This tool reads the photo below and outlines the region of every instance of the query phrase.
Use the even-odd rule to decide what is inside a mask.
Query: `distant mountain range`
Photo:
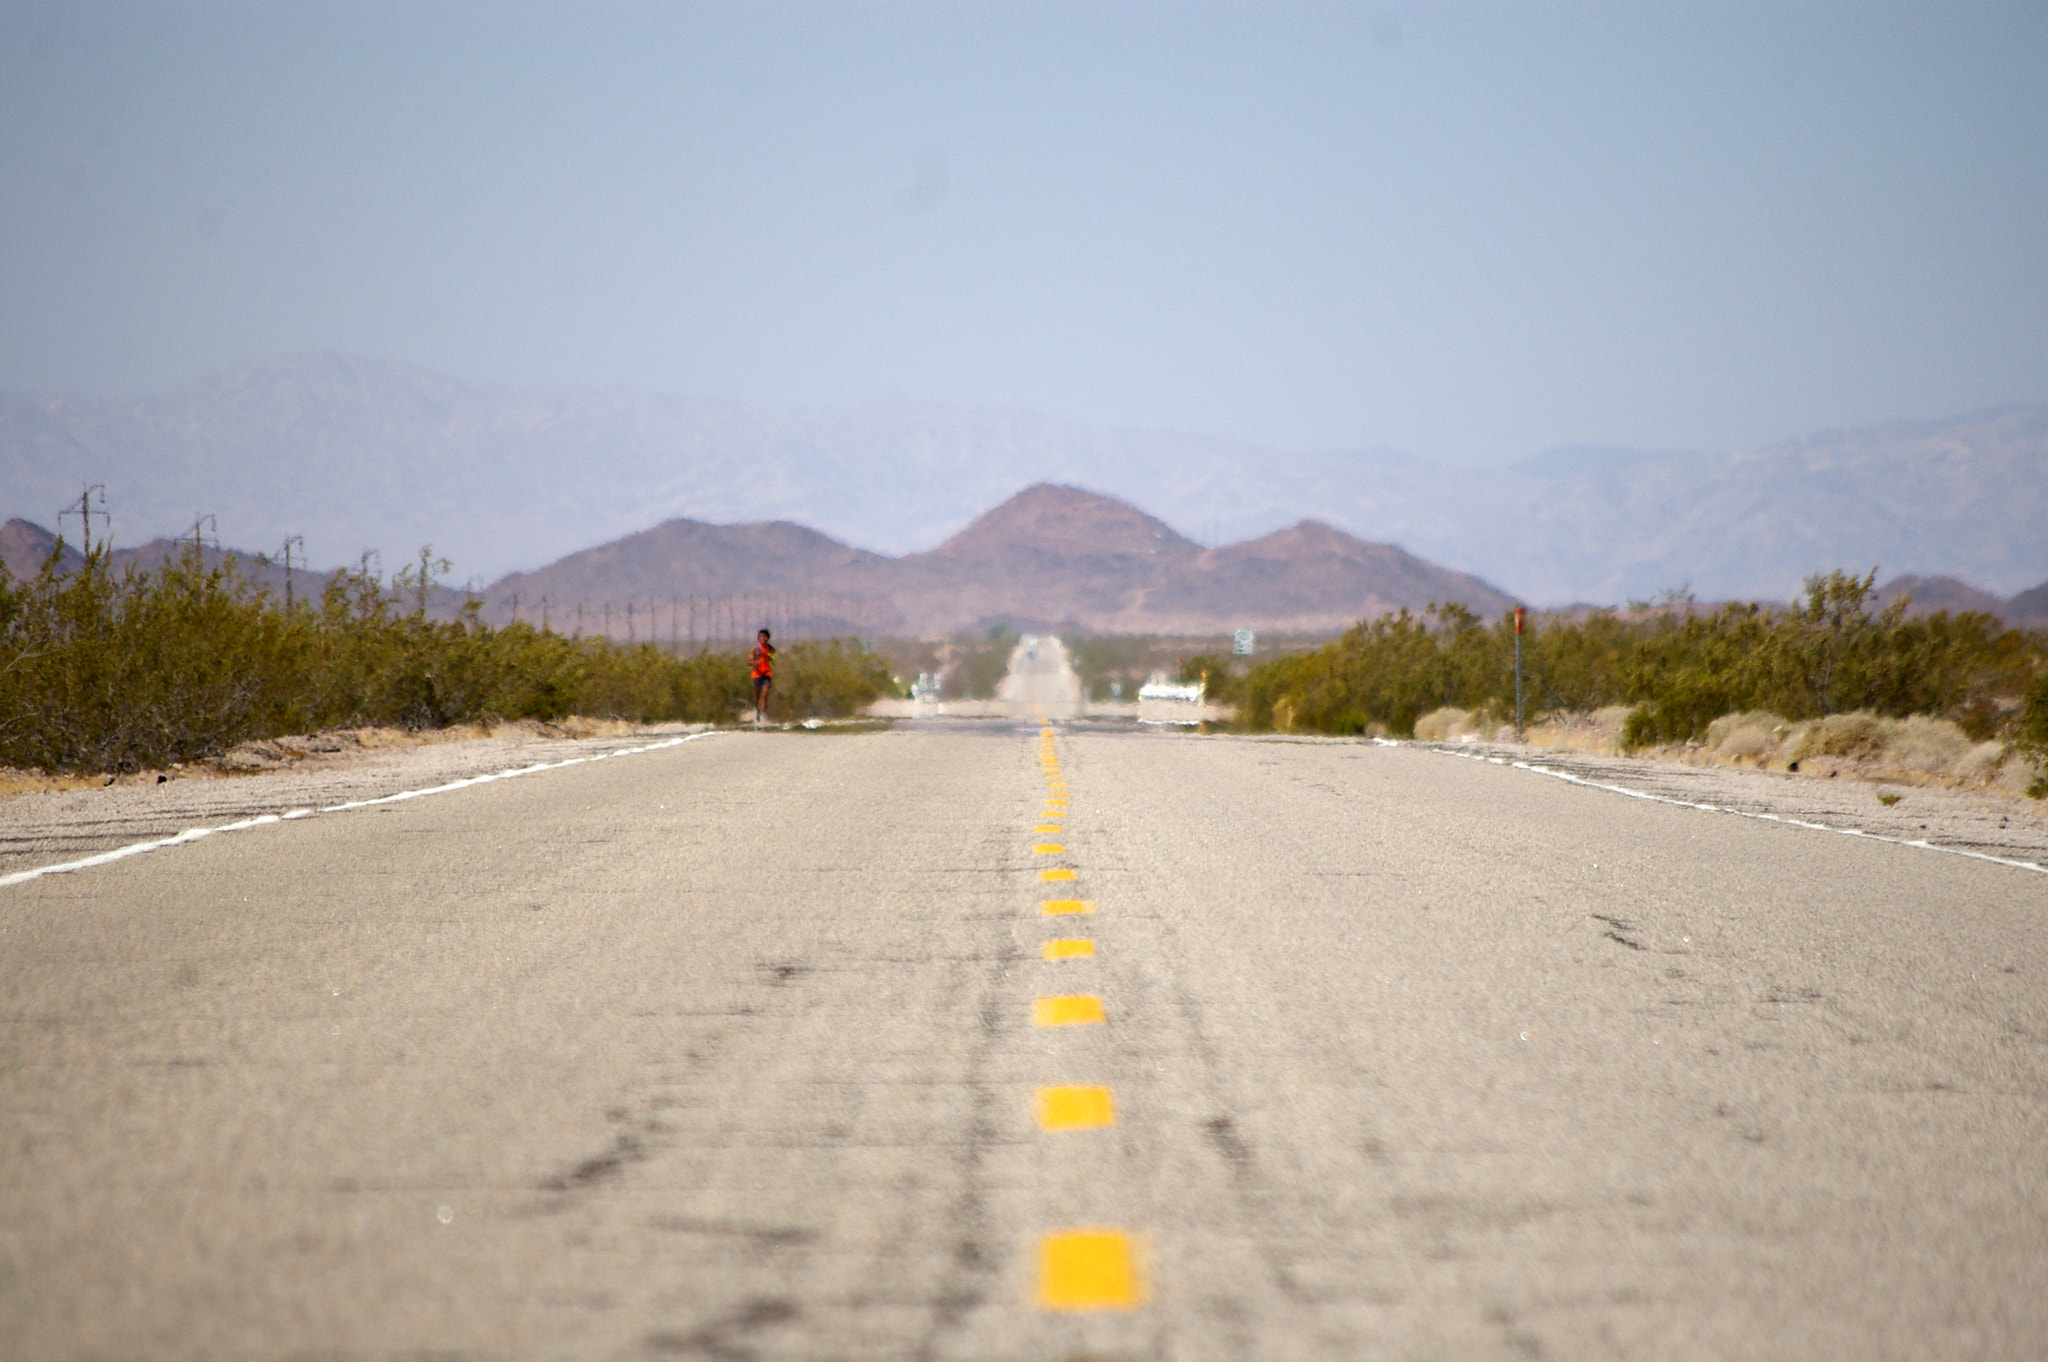
[[[43,523],[85,483],[104,483],[122,542],[180,532],[200,512],[214,512],[228,541],[265,548],[302,533],[317,562],[352,562],[369,547],[395,567],[427,542],[456,562],[456,577],[482,582],[680,517],[713,524],[789,520],[879,555],[929,551],[991,505],[1038,481],[1078,486],[1122,498],[1210,545],[1263,536],[1306,517],[1503,585],[1537,604],[1628,601],[1686,585],[1700,598],[1789,599],[1807,574],[1836,567],[1959,579],[2001,596],[2048,579],[2048,407],[2016,407],[1944,421],[1892,423],[1738,453],[1653,454],[1613,449],[1560,450],[1502,469],[1449,468],[1388,452],[1287,454],[1226,440],[1140,431],[1102,431],[1013,409],[883,401],[846,409],[786,412],[609,389],[531,390],[461,382],[415,366],[310,352],[227,370],[175,391],[130,398],[0,395],[0,508]]]
[[[267,561],[255,552],[223,548],[216,543],[202,542],[202,562],[210,568],[232,556],[242,577],[282,599],[288,589],[301,599],[317,599],[330,575],[296,565],[289,574],[281,562]],[[12,577],[23,579],[35,576],[57,545],[57,537],[50,529],[18,517],[0,524],[0,563]],[[111,568],[117,576],[130,567],[149,572],[188,549],[191,542],[157,538],[135,546],[118,548],[109,555]],[[79,549],[67,541],[57,563],[60,574],[75,571],[85,560]],[[456,593],[443,593],[451,608],[461,599]]]
[[[1126,503],[1082,490],[1041,484],[1021,491],[931,551],[894,558],[866,552],[789,522],[719,526],[679,519],[496,583],[486,592],[486,615],[500,622],[518,615],[568,628],[571,610],[585,631],[627,632],[719,636],[750,633],[763,619],[814,632],[948,634],[1001,622],[1025,628],[1076,628],[1099,633],[1218,633],[1241,627],[1296,633],[1329,632],[1389,611],[1458,601],[1490,618],[1513,604],[1506,594],[1474,577],[1437,567],[1390,545],[1367,543],[1311,520],[1249,542],[1208,550]]]
[[[1312,520],[1247,542],[1207,550],[1129,504],[1080,489],[1040,484],[1016,494],[931,551],[894,557],[874,554],[789,522],[719,525],[679,519],[502,579],[474,596],[440,588],[429,596],[429,613],[446,618],[474,599],[494,624],[520,620],[623,639],[742,640],[763,624],[790,634],[947,635],[1003,623],[1022,628],[1100,633],[1217,634],[1241,627],[1291,634],[1327,634],[1382,614],[1456,602],[1494,619],[1514,601],[1479,578],[1438,567],[1390,545],[1369,543]],[[1952,578],[1895,577],[1875,592],[1878,606],[1911,592],[1910,613],[1980,611],[2024,627],[2048,627],[2048,582],[2004,601]],[[57,545],[49,530],[17,518],[0,525],[0,561],[17,577],[32,575]],[[190,544],[160,539],[113,554],[115,568],[151,568]],[[243,572],[280,596],[287,583],[281,565],[241,554]],[[292,585],[306,599],[318,595],[328,576],[299,570]],[[60,564],[69,571],[83,560],[67,546]],[[204,560],[216,564],[225,551],[207,545]]]

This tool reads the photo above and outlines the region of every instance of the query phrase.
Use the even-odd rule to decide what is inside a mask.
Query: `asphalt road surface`
[[[906,724],[891,731],[731,733],[425,797],[287,821],[0,889],[0,1353],[11,1358],[697,1358],[721,1359],[2048,1358],[2048,875],[1897,845],[1657,804],[1415,748],[1258,741],[1024,722]]]
[[[1080,678],[1073,669],[1067,648],[1055,635],[1023,636],[1010,656],[1007,672],[998,689],[997,698],[1018,713],[1053,719],[1076,717],[1082,710],[1084,698]]]

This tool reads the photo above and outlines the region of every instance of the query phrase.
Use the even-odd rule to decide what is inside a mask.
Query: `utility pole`
[[[303,540],[302,536],[294,535],[286,538],[283,544],[282,553],[285,577],[285,610],[287,617],[292,613],[294,602],[292,551],[294,545],[298,545],[302,559],[304,554]]]
[[[81,522],[81,547],[85,556],[90,559],[92,546],[90,525],[94,512],[92,508],[92,499],[97,493],[101,507],[97,513],[103,521],[108,523],[110,536],[110,521],[105,506],[105,484],[93,484],[83,488],[78,504],[78,512]],[[59,510],[57,517],[60,535],[63,518],[70,513],[68,509]]]
[[[1518,742],[1525,741],[1522,642],[1525,623],[1525,608],[1518,604],[1514,611],[1516,728]]]

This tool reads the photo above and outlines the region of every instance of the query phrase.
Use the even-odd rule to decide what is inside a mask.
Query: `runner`
[[[772,688],[774,648],[770,640],[770,631],[764,628],[758,631],[758,640],[751,654],[751,671],[756,709],[756,723],[765,723],[765,702]]]

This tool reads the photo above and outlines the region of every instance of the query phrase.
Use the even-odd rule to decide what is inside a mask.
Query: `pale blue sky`
[[[32,5],[3,0],[0,25],[0,388],[116,392],[171,386],[223,365],[308,346],[418,362],[466,377],[524,384],[608,383],[786,407],[845,404],[884,395],[1014,404],[1084,421],[1232,435],[1288,449],[1392,447],[1447,461],[1496,463],[1567,443],[1725,449],[1847,424],[2048,399],[2048,5],[998,5]]]

